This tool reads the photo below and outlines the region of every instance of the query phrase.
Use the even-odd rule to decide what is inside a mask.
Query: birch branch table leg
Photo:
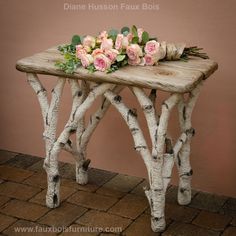
[[[59,105],[61,97],[65,82],[65,79],[59,77],[56,85],[52,91],[52,96],[50,105],[49,105],[46,93],[46,90],[41,83],[38,78],[36,74],[27,73],[27,77],[28,81],[36,93],[39,101],[43,117],[44,123],[44,132],[43,136],[45,141],[46,151],[46,156],[44,162],[44,168],[47,173],[48,184],[48,188],[47,192],[46,201],[47,206],[53,208],[58,206],[60,201],[59,187],[60,183],[59,175],[57,158],[49,159],[51,150],[53,146],[56,139],[56,129],[58,117],[58,113]]]
[[[152,217],[151,224],[153,231],[160,232],[164,230],[166,225],[165,220],[164,214],[165,202],[165,193],[167,186],[164,185],[163,176],[164,158],[168,157],[170,156],[165,156],[164,150],[168,124],[170,113],[174,106],[178,103],[180,96],[177,94],[173,94],[163,103],[162,108],[162,112],[160,116],[160,119],[157,134],[157,138],[156,147],[155,147],[157,155],[152,157],[151,165],[149,166],[150,170],[149,169],[150,175],[149,179],[150,185],[150,189],[145,191],[145,193],[148,199],[150,204]]]
[[[183,95],[178,105],[179,117],[181,130],[186,136],[185,141],[183,138],[181,139],[182,145],[177,156],[176,160],[176,164],[178,169],[179,175],[178,200],[179,205],[188,205],[191,201],[191,180],[193,172],[190,163],[190,148],[191,138],[195,132],[192,127],[191,120],[192,112],[196,103],[197,99],[199,95],[202,84],[201,82],[197,87],[190,92],[189,97],[187,102],[184,101]]]
[[[146,190],[145,192],[150,204],[152,217],[151,224],[153,231],[160,232],[165,229],[165,219],[164,215],[165,199],[165,195],[166,187],[163,182],[163,169],[164,157],[171,155],[172,161],[173,163],[173,154],[164,154],[164,148],[168,123],[170,112],[174,106],[178,103],[180,96],[179,94],[174,94],[163,103],[159,126],[158,126],[153,102],[141,89],[134,87],[132,89],[143,109],[147,122],[153,146],[151,154],[148,148],[147,144],[137,120],[137,114],[125,106],[120,96],[111,91],[106,91],[104,95],[116,108],[119,111],[126,122],[130,130],[134,140],[135,148],[141,155],[147,168],[150,185],[150,189]],[[170,179],[171,172],[167,174]],[[168,169],[168,165],[166,165],[165,169]]]

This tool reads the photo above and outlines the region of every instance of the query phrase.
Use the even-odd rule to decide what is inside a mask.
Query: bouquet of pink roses
[[[121,29],[120,33],[116,30],[113,29],[108,32],[103,30],[97,37],[95,37],[88,35],[83,37],[76,35],[73,36],[71,44],[67,45],[59,46],[58,49],[64,56],[65,62],[57,61],[56,66],[67,73],[73,73],[80,65],[92,72],[97,71],[101,71],[109,73],[113,72],[121,67],[128,65],[137,66],[135,65],[148,66],[158,65],[157,64],[159,60],[187,60],[189,56],[197,56],[203,58],[208,58],[206,54],[200,52],[201,48],[193,47],[186,48],[184,44],[177,44],[162,42],[158,42],[157,38],[149,37],[149,34],[141,28],[137,28],[136,26],[132,26],[132,28],[124,27]]]

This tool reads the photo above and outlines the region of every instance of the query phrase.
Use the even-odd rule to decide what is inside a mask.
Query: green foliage
[[[79,35],[74,35],[72,38],[71,43],[74,47],[75,46],[79,44],[81,44],[81,39]]]
[[[121,54],[116,57],[117,62],[119,62],[123,61],[126,57],[126,55],[121,55]]]
[[[142,44],[146,44],[149,40],[149,35],[145,30],[142,34]]]
[[[107,74],[114,72],[120,68],[116,65],[114,64],[112,65],[111,66],[106,72],[109,73]]]
[[[118,33],[118,30],[115,29],[111,29],[108,33],[108,37],[112,39],[114,41],[115,41]]]
[[[125,36],[127,36],[128,35],[130,31],[129,27],[125,27],[127,26],[123,27],[121,30],[121,33]]]
[[[133,25],[131,30],[133,35],[133,37],[138,37],[137,27],[134,25]]]
[[[76,56],[76,50],[74,45],[70,44],[71,45],[63,45],[58,47],[58,49],[64,56],[65,61],[63,62],[61,61],[57,61],[55,64],[55,66],[66,73],[71,74],[73,74],[75,70],[76,70],[79,65],[81,65],[80,61]]]
[[[87,69],[90,73],[94,73],[96,70],[95,66],[92,64],[90,64],[87,68]]]
[[[132,38],[132,42],[133,44],[137,44],[139,42],[139,38],[137,36]]]

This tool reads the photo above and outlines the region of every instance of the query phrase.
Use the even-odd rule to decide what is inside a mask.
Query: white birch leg
[[[44,136],[46,147],[46,155],[44,163],[44,167],[47,173],[48,185],[48,189],[46,199],[46,203],[48,207],[53,208],[58,206],[60,202],[59,196],[60,180],[58,168],[57,155],[54,159],[52,162],[49,158],[52,147],[56,139],[56,130],[58,115],[59,104],[61,96],[64,86],[65,82],[65,78],[59,78],[57,83],[52,92],[52,97],[51,102],[49,107],[48,100],[46,94],[46,90],[45,90],[35,74],[31,74],[27,74],[28,81],[35,91],[38,97],[42,112],[44,121]]]
[[[114,85],[108,84],[102,84],[93,89],[89,94],[83,103],[78,107],[71,113],[70,118],[65,127],[54,144],[52,150],[51,148],[50,156],[50,160],[54,165],[55,163],[56,157],[59,153],[61,149],[68,145],[70,135],[76,132],[78,126],[78,122],[83,118],[85,113],[92,104],[97,97],[102,94],[108,89],[114,87]]]
[[[169,161],[163,161],[167,158],[172,158],[172,154],[164,154],[165,141],[166,142],[167,129],[170,113],[172,109],[177,103],[180,97],[178,94],[173,94],[170,98],[165,101],[162,106],[162,112],[160,118],[157,135],[157,145],[156,143],[157,156],[153,158],[150,171],[150,189],[145,191],[147,197],[149,201],[151,208],[152,215],[152,219],[151,223],[153,231],[160,232],[164,230],[166,225],[165,220],[164,214],[165,200],[165,193],[167,185],[168,184],[164,185],[163,176],[171,177],[169,172],[163,173],[164,170],[170,170],[168,165]]]
[[[145,191],[147,197],[149,201],[151,209],[152,219],[151,224],[153,231],[158,232],[163,231],[165,227],[164,209],[165,203],[165,195],[162,176],[162,169],[164,152],[164,148],[167,125],[169,117],[169,114],[174,105],[178,102],[179,98],[177,94],[173,95],[167,100],[163,106],[161,119],[160,120],[160,125],[157,133],[157,124],[155,114],[155,112],[152,101],[147,97],[143,91],[137,88],[132,88],[137,97],[144,111],[147,121],[152,142],[155,145],[152,151],[152,156],[148,148],[142,132],[137,121],[136,114],[131,110],[126,107],[122,102],[121,96],[117,95],[110,91],[107,91],[104,95],[117,109],[119,111],[126,122],[130,130],[134,140],[135,145],[135,149],[140,152],[141,155],[147,168],[150,184],[150,189]]]
[[[194,129],[192,128],[191,119],[192,112],[198,97],[200,91],[201,85],[200,83],[190,94],[187,103],[185,103],[183,97],[182,98],[179,103],[178,107],[179,113],[180,124],[182,132],[186,134],[186,140],[180,139],[181,143],[182,141],[182,146],[176,157],[176,162],[179,174],[179,178],[180,178],[179,182],[178,195],[178,203],[181,205],[186,205],[190,203],[191,201],[191,180],[193,172],[191,168],[189,154],[190,156],[190,148],[191,138],[194,134]]]
[[[86,160],[86,153],[82,152],[79,144],[81,139],[82,133],[84,132],[85,126],[85,121],[83,116],[78,122],[78,126],[76,132],[76,146],[73,147],[71,152],[75,159],[76,163],[76,182],[82,185],[87,184],[88,180],[88,168],[90,161],[91,160]],[[81,81],[81,85],[79,85],[79,81],[74,79],[73,80],[69,80],[69,82],[71,86],[72,98],[73,98],[72,111],[70,119],[73,119],[73,117],[77,108],[82,104],[88,95],[88,87],[85,81]],[[70,141],[69,143],[71,148],[73,145]],[[64,146],[68,149],[68,145]]]

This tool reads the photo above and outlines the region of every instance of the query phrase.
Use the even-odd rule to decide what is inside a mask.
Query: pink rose
[[[126,37],[128,38],[129,44],[131,42],[133,38],[133,34],[131,33],[129,33]]]
[[[103,40],[103,39],[108,37],[108,35],[107,31],[103,31],[99,34],[98,38],[102,40]]]
[[[148,54],[147,53],[144,57],[145,63],[145,65],[147,65],[151,66],[155,64],[158,60],[158,57],[154,55]]]
[[[85,48],[85,46],[93,48],[95,47],[95,38],[91,36],[87,35],[89,36],[86,36],[83,40],[83,45]]]
[[[81,62],[82,66],[86,68],[91,64],[93,63],[93,59],[92,55],[88,54],[81,54],[80,57]]]
[[[140,44],[142,41],[142,35],[144,31],[142,28],[138,28],[137,30],[139,41]]]
[[[119,50],[122,49],[122,43],[124,36],[123,34],[118,34],[116,38],[115,47],[115,49]]]
[[[102,54],[104,51],[102,49],[98,48],[94,50],[93,49],[92,56],[94,57],[99,54]]]
[[[138,57],[134,60],[128,59],[128,64],[131,65],[136,66],[134,65],[138,65],[142,62],[141,61],[140,57]]]
[[[158,54],[160,48],[160,44],[156,41],[155,40],[150,40],[152,41],[148,41],[146,44],[144,49],[147,54],[152,54],[150,55]]]
[[[128,37],[124,37],[122,41],[122,47],[125,48],[129,45],[129,42]]]
[[[105,50],[105,56],[107,56],[110,60],[112,64],[116,59],[116,58],[119,53],[116,49],[107,49],[109,50]]]
[[[83,54],[87,54],[87,53],[84,47],[82,46],[84,45],[79,44],[81,45],[76,45],[76,55],[79,59],[80,57],[80,55]]]
[[[132,44],[128,46],[127,45],[126,52],[130,60],[134,61],[138,60],[136,59],[142,56],[142,51],[141,47],[137,44]]]
[[[113,45],[113,40],[111,39],[104,38],[102,41],[101,45],[101,49],[105,50],[108,49],[112,49]]]
[[[94,64],[95,68],[99,71],[105,71],[110,68],[111,64],[111,63],[110,59],[103,54],[98,54],[94,59]]]

